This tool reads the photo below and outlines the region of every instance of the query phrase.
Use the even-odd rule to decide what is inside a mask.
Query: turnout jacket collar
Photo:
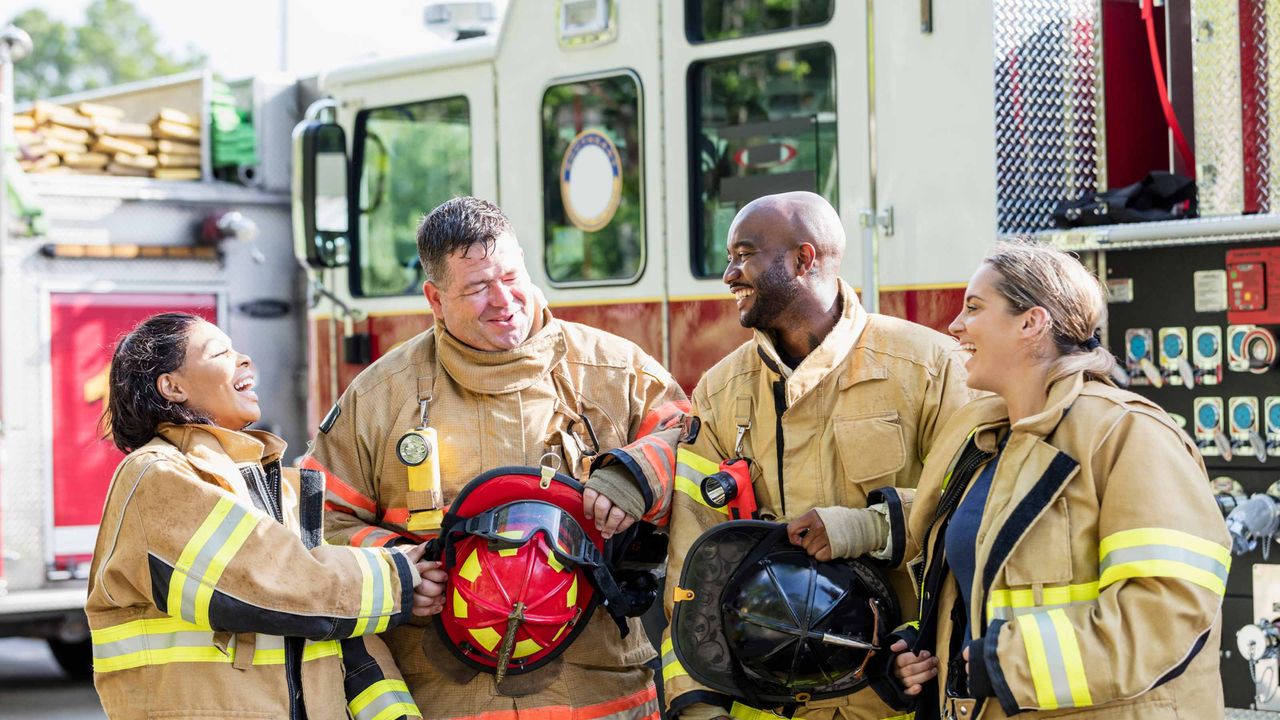
[[[157,429],[157,437],[180,452],[186,461],[226,489],[238,493],[249,493],[240,468],[246,465],[268,465],[279,460],[287,447],[284,440],[268,432],[257,430],[235,431],[207,424],[181,424],[161,423]],[[154,448],[156,440],[148,445]]]
[[[566,355],[566,343],[561,323],[552,317],[549,309],[542,307],[539,314],[541,319],[528,339],[513,349],[504,351],[484,351],[473,348],[452,335],[438,319],[436,324],[437,356],[440,364],[452,379],[469,391],[486,395],[500,395],[525,390],[543,379]]]
[[[846,282],[840,279],[837,300],[841,308],[841,315],[836,324],[819,345],[793,370],[781,361],[772,336],[768,333],[755,328],[754,336],[758,351],[767,365],[785,379],[786,406],[791,406],[800,398],[812,391],[825,378],[840,367],[858,342],[867,323],[867,314],[860,304],[856,294]]]

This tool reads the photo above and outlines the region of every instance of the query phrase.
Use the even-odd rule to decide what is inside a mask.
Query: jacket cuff
[[[717,705],[713,705],[704,703],[693,703],[680,710],[678,716],[673,715],[673,717],[678,717],[678,720],[713,720],[722,716],[730,716],[730,711]]]
[[[889,529],[884,515],[868,508],[834,507],[814,508],[825,528],[833,558],[854,558],[880,551],[886,544]]]
[[[646,512],[644,499],[632,475],[623,465],[615,463],[598,468],[592,472],[585,487],[595,490],[610,500],[614,505],[633,518],[641,518]]]
[[[1010,716],[1020,713],[1021,709],[1011,690],[999,664],[998,653],[999,633],[1006,621],[1002,619],[996,619],[988,626],[985,636],[972,642],[970,646],[970,689],[975,697],[996,697],[1006,715]],[[976,679],[980,674],[981,680]]]
[[[641,512],[636,514],[637,518],[642,517],[654,504],[654,497],[643,469],[625,449],[615,449],[601,454],[594,462],[588,482],[591,482],[596,474],[608,468],[612,467],[620,473],[621,477],[625,478],[629,487],[634,488],[641,496]],[[607,495],[612,500],[616,500],[611,496]]]
[[[390,557],[399,579],[400,585],[400,610],[391,617],[389,626],[395,626],[409,621],[412,617],[414,591],[421,578],[415,566],[404,553],[399,550],[387,548],[385,551]]]
[[[899,567],[903,564],[906,545],[906,519],[904,500],[896,488],[889,487],[875,489],[868,494],[867,505],[883,504],[887,512],[889,531],[887,545],[890,555],[887,561],[890,567]]]

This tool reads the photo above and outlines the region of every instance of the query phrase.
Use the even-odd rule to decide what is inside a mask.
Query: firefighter
[[[435,318],[434,325],[379,359],[353,381],[323,422],[305,465],[326,474],[328,510],[326,520],[328,542],[363,547],[416,542],[437,536],[446,510],[471,478],[500,466],[540,466],[582,479],[593,455],[626,444],[687,411],[687,398],[665,370],[633,343],[596,329],[554,318],[530,279],[513,228],[501,210],[487,201],[463,196],[443,203],[422,220],[416,239],[426,279],[422,288]],[[646,717],[657,711],[656,690],[646,662],[657,656],[636,619],[625,639],[607,614],[598,612],[560,658],[535,671],[498,677],[458,661],[423,622],[394,629],[384,636],[416,700],[428,718],[543,718],[575,711],[591,717]]]
[[[320,546],[322,477],[281,466],[285,443],[269,433],[242,429],[260,417],[252,364],[216,326],[188,313],[164,313],[146,320],[122,339],[112,357],[107,421],[114,444],[129,455],[120,463],[109,490],[93,558],[86,609],[92,637],[95,685],[110,718],[194,717],[383,718],[421,717],[385,648],[372,634],[407,621],[412,612],[426,612],[436,600],[418,594],[420,547],[397,551]],[[441,571],[421,565],[430,577],[440,578]]]
[[[1229,540],[1197,449],[1163,409],[1140,396],[1114,387],[1108,378],[1116,360],[1099,340],[1107,305],[1105,288],[1074,257],[1049,248],[1007,243],[981,264],[968,285],[964,307],[949,329],[968,351],[969,385],[995,394],[976,401],[949,420],[933,448],[911,511],[909,538],[924,551],[914,562],[923,584],[919,628],[903,628],[894,669],[909,695],[919,698],[918,718],[1092,717],[1121,718],[1222,718],[1224,704],[1219,669],[1220,609],[1229,567]]]
[[[691,542],[710,524],[734,518],[803,519],[808,533],[796,528],[796,541],[815,545],[817,537],[834,537],[857,547],[841,547],[842,554],[858,555],[871,550],[890,560],[904,545],[888,536],[888,516],[903,511],[897,504],[876,502],[878,488],[914,488],[924,460],[943,421],[970,398],[952,339],[917,324],[865,312],[852,288],[837,276],[846,242],[838,214],[822,197],[798,191],[760,198],[746,205],[735,218],[726,241],[729,260],[723,279],[737,299],[741,325],[754,329],[754,337],[707,372],[693,393],[691,419],[599,460],[584,499],[607,534],[625,528],[636,519],[670,523],[667,616],[680,596],[680,570]],[[741,698],[715,692],[693,680],[673,655],[669,631],[662,647],[664,688],[671,714],[689,720],[726,716],[760,718]],[[886,718],[896,715],[876,693],[866,691],[802,704],[804,718]],[[904,608],[915,595],[905,572],[891,578]]]

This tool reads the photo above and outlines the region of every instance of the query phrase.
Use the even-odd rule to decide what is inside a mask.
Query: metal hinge
[[[871,227],[873,224],[880,229],[883,235],[891,237],[894,233],[894,211],[892,206],[878,212],[869,209],[863,209],[859,214],[859,222],[861,227],[866,228]]]

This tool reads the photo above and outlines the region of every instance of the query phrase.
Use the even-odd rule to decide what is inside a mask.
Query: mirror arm
[[[312,309],[316,307],[322,297],[328,300],[340,310],[344,318],[349,318],[354,321],[359,322],[364,320],[367,314],[364,310],[350,306],[326,287],[317,274],[313,274],[309,279],[310,290],[308,306]]]

